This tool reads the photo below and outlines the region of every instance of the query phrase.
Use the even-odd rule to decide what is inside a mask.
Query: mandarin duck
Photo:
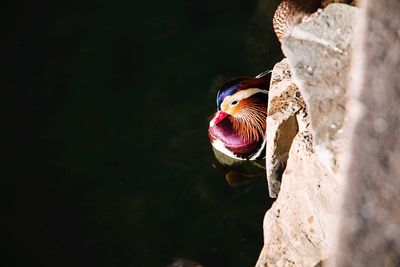
[[[257,160],[265,157],[267,104],[268,100],[268,92],[270,81],[271,71],[266,71],[255,77],[238,77],[230,80],[224,84],[217,94],[217,110],[210,122],[208,132],[210,141],[214,149],[233,159],[242,160]]]

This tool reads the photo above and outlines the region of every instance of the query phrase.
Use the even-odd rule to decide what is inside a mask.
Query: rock
[[[344,156],[344,161],[349,163],[344,166],[344,178],[346,187],[342,208],[342,217],[338,234],[337,252],[333,266],[400,266],[400,86],[400,0],[367,0],[362,7],[356,35],[359,49],[354,51],[351,75],[355,78],[349,87],[349,119],[346,131],[349,142],[348,148]]]
[[[292,81],[288,64],[286,58],[275,65],[273,72],[269,93],[267,124],[268,140],[266,150],[266,171],[270,198],[276,198],[279,191],[282,172],[285,168],[290,148],[294,137],[298,131],[298,125],[296,121],[296,114],[305,108],[304,102],[297,87]]]
[[[270,88],[267,127],[267,157],[266,164],[268,181],[271,186],[270,193],[276,194],[279,189],[280,174],[282,174],[280,189],[277,199],[264,218],[264,246],[256,266],[314,266],[333,255],[334,242],[332,235],[337,225],[339,212],[337,204],[338,198],[342,193],[342,187],[337,176],[341,165],[340,156],[344,149],[343,126],[346,120],[345,97],[349,67],[353,27],[357,9],[348,5],[332,4],[307,21],[296,26],[288,37],[284,41],[282,47],[287,59],[277,64],[274,69]],[[301,92],[299,96],[297,86]]]
[[[306,111],[301,95],[297,94],[297,88],[290,79],[290,71],[286,58],[274,67],[270,92],[269,112],[270,116],[267,121],[268,128],[268,143],[276,143],[267,149],[267,173],[274,170],[276,159],[287,159],[287,165],[283,172],[281,188],[277,199],[271,208],[266,214],[264,220],[264,246],[256,266],[313,266],[329,256],[333,245],[327,238],[327,233],[336,223],[335,199],[339,188],[331,172],[326,169],[314,151],[312,141],[312,134],[309,130],[310,118]],[[290,129],[290,134],[286,136],[285,129]],[[290,148],[288,155],[285,155],[286,148]],[[289,138],[294,133],[294,140]],[[270,138],[275,142],[269,142]],[[277,149],[284,146],[285,149]],[[273,166],[269,170],[268,166]]]
[[[337,171],[339,166],[339,156],[343,148],[342,130],[345,120],[345,99],[350,63],[350,56],[354,24],[358,9],[344,4],[331,4],[313,19],[295,26],[292,32],[283,42],[282,49],[290,64],[294,82],[299,86],[311,115],[311,122],[314,138],[315,150],[327,168],[333,171]]]
[[[310,132],[305,131],[298,134],[293,142],[290,152],[288,164],[283,176],[281,190],[277,200],[264,218],[264,246],[256,266],[314,266],[331,255],[333,244],[327,237],[329,230],[336,225],[337,221],[335,206],[336,194],[339,188],[330,174],[320,162],[312,147],[312,138]]]

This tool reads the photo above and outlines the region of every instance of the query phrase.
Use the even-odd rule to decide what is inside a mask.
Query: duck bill
[[[217,111],[219,112],[216,112],[213,118],[210,122],[210,127],[214,127],[215,126],[228,116],[228,114],[222,111]]]

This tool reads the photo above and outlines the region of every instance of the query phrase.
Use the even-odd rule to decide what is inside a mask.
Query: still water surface
[[[20,190],[22,207],[17,223],[20,250],[28,251],[24,260],[37,263],[41,266],[166,266],[178,257],[196,260],[206,266],[253,266],[262,247],[262,222],[264,213],[272,202],[268,199],[265,179],[258,179],[249,185],[231,188],[227,183],[223,172],[217,168],[207,136],[208,121],[215,109],[215,96],[219,85],[228,78],[241,75],[255,75],[273,66],[282,56],[270,22],[277,1],[181,1],[92,1],[80,2],[62,1],[44,6],[33,6],[33,20],[19,26],[16,45],[21,59],[22,76],[17,83],[17,98],[21,110],[27,112],[17,130],[17,156],[22,165],[18,173],[27,179]]]

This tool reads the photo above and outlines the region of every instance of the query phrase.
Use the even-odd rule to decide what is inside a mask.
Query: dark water
[[[215,160],[207,138],[208,121],[215,108],[215,95],[219,85],[227,78],[240,75],[255,75],[274,65],[282,56],[271,28],[271,17],[277,1],[258,2],[245,0],[207,1],[54,1],[46,4],[36,3],[20,12],[16,33],[17,63],[17,108],[21,114],[17,123],[17,172],[18,199],[16,204],[15,243],[17,250],[13,260],[16,266],[22,263],[39,266],[165,266],[178,257],[196,260],[207,266],[253,266],[262,247],[262,218],[270,203],[264,178],[245,186],[230,188],[221,171],[213,167]]]

